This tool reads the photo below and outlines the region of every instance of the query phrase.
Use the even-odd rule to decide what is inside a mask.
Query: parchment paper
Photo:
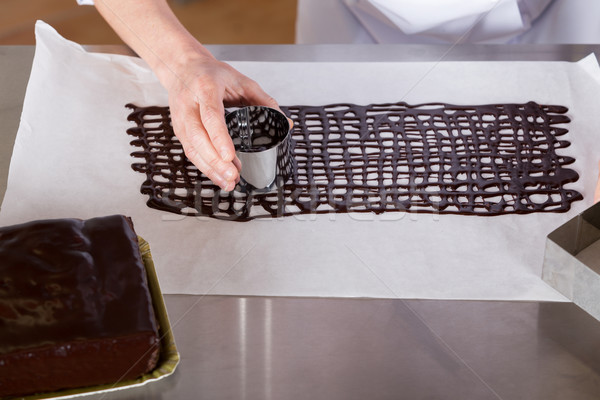
[[[331,63],[279,63],[237,62],[232,65],[256,80],[283,105],[305,104],[320,105],[335,102],[371,103],[405,101],[413,104],[432,101],[465,104],[531,101],[568,106],[571,119],[567,138],[573,144],[563,152],[577,158],[573,168],[581,174],[579,182],[569,186],[583,193],[586,200],[575,203],[571,212],[489,217],[391,213],[379,216],[344,214],[296,217],[240,223],[178,216],[148,208],[139,189],[145,176],[131,170],[132,157],[125,104],[131,102],[141,105],[167,105],[167,95],[143,61],[125,56],[86,53],[80,46],[61,37],[49,26],[38,21],[36,52],[10,168],[8,187],[0,215],[2,226],[41,218],[90,217],[118,213],[132,216],[137,232],[150,243],[162,288],[165,293],[351,297],[378,297],[563,301],[567,300],[540,279],[546,234],[592,204],[592,195],[597,175],[598,143],[600,136],[596,127],[599,69],[593,55],[577,63],[551,62]]]

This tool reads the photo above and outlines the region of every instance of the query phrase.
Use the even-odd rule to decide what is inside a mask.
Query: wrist
[[[164,51],[158,52],[154,58],[154,62],[150,65],[157,76],[162,85],[168,90],[180,84],[181,80],[185,78],[191,66],[199,62],[212,61],[214,58],[211,53],[194,38],[191,37],[184,40],[174,40],[171,44],[167,44]]]

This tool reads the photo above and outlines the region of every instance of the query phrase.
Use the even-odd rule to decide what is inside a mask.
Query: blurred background
[[[169,4],[185,27],[201,42],[207,44],[294,44],[294,37],[297,0],[170,0]],[[78,6],[75,0],[0,0],[0,45],[35,45],[34,32],[34,24],[37,19],[41,19],[53,26],[62,36],[81,44],[118,44],[122,42],[101,17],[93,6]]]

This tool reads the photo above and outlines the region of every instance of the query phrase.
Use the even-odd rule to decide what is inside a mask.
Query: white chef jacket
[[[463,43],[600,43],[600,1],[596,0],[298,0],[296,31],[296,42],[303,44],[326,43],[409,43],[428,44]]]

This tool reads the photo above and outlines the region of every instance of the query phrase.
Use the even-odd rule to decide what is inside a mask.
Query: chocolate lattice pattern
[[[564,166],[574,163],[574,159],[555,152],[569,146],[570,142],[557,139],[566,134],[568,129],[556,125],[569,123],[566,107],[529,104],[502,104],[471,106],[459,106],[437,103],[417,105],[403,103],[367,105],[339,104],[324,106],[299,106],[281,107],[296,123],[292,133],[295,170],[284,186],[270,193],[223,192],[189,162],[173,132],[168,107],[139,107],[128,105],[133,110],[128,118],[138,124],[127,132],[135,137],[131,144],[142,149],[131,154],[144,160],[131,166],[136,170],[147,175],[140,192],[149,196],[149,207],[181,214],[238,220],[312,213],[405,211],[489,216],[509,213],[560,212],[569,210],[571,202],[582,199],[580,192],[563,188],[565,184],[577,181],[578,173]]]

